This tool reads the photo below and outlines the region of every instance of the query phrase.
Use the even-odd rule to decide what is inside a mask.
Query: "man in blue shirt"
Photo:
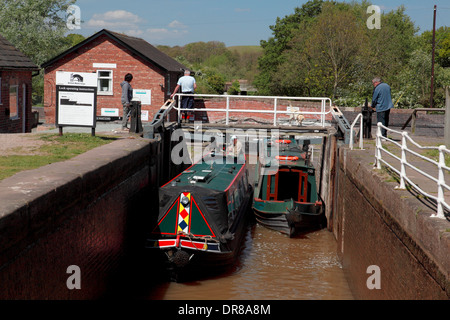
[[[194,94],[194,92],[197,87],[195,78],[190,75],[190,71],[189,70],[185,70],[184,75],[178,80],[177,85],[174,91],[171,96],[171,99],[177,93],[181,86],[181,90],[183,94]],[[183,109],[192,109],[194,106],[194,97],[192,96],[184,96],[183,98],[182,96],[181,107]],[[185,111],[185,118],[187,121],[187,111]]]
[[[374,88],[372,102],[371,107],[376,110],[377,114],[377,122],[381,122],[383,126],[388,127],[389,125],[389,121],[390,109],[394,107],[392,102],[391,93],[391,89],[389,85],[382,82],[381,78],[377,77],[372,80]],[[382,127],[382,135],[387,138],[387,130]]]

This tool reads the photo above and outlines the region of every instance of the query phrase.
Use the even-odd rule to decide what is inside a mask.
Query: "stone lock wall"
[[[340,147],[338,159],[336,212],[334,214],[334,232],[337,237],[338,252],[351,289],[357,299],[394,299],[445,300],[450,298],[450,284],[449,280],[450,260],[448,256],[450,245],[450,233],[440,231],[445,229],[446,221],[440,221],[430,218],[433,209],[424,210],[424,206],[415,198],[410,199],[398,192],[394,192],[394,183],[388,183],[375,173],[371,164],[358,156],[358,151],[352,151]],[[376,282],[375,272],[378,272],[380,288],[370,287]],[[374,266],[380,269],[375,271]]]
[[[122,139],[90,151],[67,161],[53,164],[33,170],[22,172],[0,182],[0,299],[98,299],[107,291],[110,284],[115,281],[114,277],[123,264],[124,257],[128,255],[131,248],[143,243],[139,236],[155,212],[152,203],[157,203],[155,189],[158,185],[155,155],[157,155],[158,143],[148,139]],[[71,276],[76,275],[70,266],[78,266],[82,289],[70,289],[67,282],[76,283]]]

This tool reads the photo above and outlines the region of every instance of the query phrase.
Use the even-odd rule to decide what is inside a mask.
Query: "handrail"
[[[282,111],[278,110],[278,100],[292,100],[315,101],[321,101],[321,112],[301,111],[300,114],[307,114],[320,115],[321,119],[321,126],[325,127],[325,116],[331,112],[332,103],[330,98],[314,97],[296,97],[274,96],[255,96],[233,95],[196,94],[188,94],[178,93],[174,95],[178,97],[178,107],[174,107],[178,112],[178,119],[180,119],[181,113],[183,111],[195,111],[218,112],[226,112],[226,125],[229,125],[229,114],[233,112],[246,113],[273,113],[273,125],[276,126],[278,114],[292,114],[292,111]],[[182,109],[181,106],[181,97],[188,96],[211,98],[219,98],[226,99],[226,105],[225,109],[211,108],[204,108]],[[268,99],[273,100],[273,110],[258,110],[236,109],[230,109],[230,99]],[[329,111],[325,111],[328,103]]]
[[[354,128],[358,120],[360,120],[360,127],[359,136],[360,134],[359,141],[359,147],[361,150],[365,150],[363,148],[363,115],[361,112],[355,119],[351,126],[350,135],[350,139],[349,146],[352,151],[353,149],[353,140],[354,140],[353,136]]]
[[[404,130],[412,119],[411,130],[411,131],[414,135],[416,127],[417,112],[423,111],[426,112],[444,112],[445,114],[446,109],[432,108],[418,108],[414,109],[410,116],[402,127],[401,130]]]
[[[412,140],[407,131],[398,131],[390,129],[382,125],[380,121],[377,124],[376,144],[375,161],[374,167],[381,170],[381,162],[400,176],[400,184],[396,189],[406,189],[405,182],[408,182],[410,186],[423,195],[436,201],[437,205],[437,212],[430,217],[445,219],[444,211],[444,207],[450,210],[450,205],[445,201],[444,194],[444,189],[450,190],[450,186],[445,183],[444,169],[449,173],[450,167],[445,166],[445,153],[450,153],[450,151],[443,145],[436,147],[427,147],[421,146],[413,140]],[[436,183],[438,194],[437,198],[422,189],[407,176],[406,167],[411,169],[432,181]],[[438,176],[437,178],[421,170],[407,161],[407,152],[422,159],[436,166],[438,170]],[[407,141],[409,141],[419,149],[438,150],[439,152],[439,163],[418,153],[408,148]],[[388,141],[401,148],[401,158],[396,156],[391,152],[383,148],[382,141]],[[383,128],[390,132],[402,135],[402,140],[401,144],[391,139],[382,136],[381,129]],[[399,170],[382,157],[382,151],[402,163]]]

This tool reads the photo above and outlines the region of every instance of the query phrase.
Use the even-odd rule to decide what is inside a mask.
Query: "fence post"
[[[415,133],[416,127],[417,114],[417,110],[414,110],[412,115],[412,119],[411,132],[413,134]]]
[[[402,133],[402,145],[401,150],[402,148],[401,157],[401,165],[400,182],[400,186],[396,189],[406,189],[405,183],[406,171],[406,170],[405,166],[407,162],[406,155],[407,145],[406,136],[407,134],[404,130]]]
[[[177,105],[178,103],[178,117],[177,121],[179,125],[180,124],[182,120],[181,117],[181,96],[176,97],[178,98]]]
[[[378,122],[377,125],[376,141],[376,145],[375,158],[376,158],[375,165],[377,169],[381,169],[381,135],[382,137],[381,130],[381,122]]]
[[[450,92],[450,87],[448,86],[446,86],[445,91],[446,96],[445,103],[445,124],[444,129],[445,145],[448,147],[446,148],[450,148],[450,95],[449,90]]]
[[[363,116],[364,115],[360,114],[360,131],[359,146],[361,150],[365,150],[362,148],[364,147],[363,142],[364,133],[363,132]]]
[[[226,100],[226,125],[230,124],[229,123],[229,98],[227,95]]]
[[[437,214],[431,216],[434,217],[441,218],[445,218],[443,210],[443,206],[442,203],[445,202],[444,194],[444,190],[445,180],[443,168],[445,165],[445,156],[444,151],[445,147],[446,146],[443,145],[439,146],[439,162],[438,169],[439,167],[438,187],[438,191],[437,210]]]
[[[277,98],[274,98],[274,124],[272,125],[276,126],[277,112]]]

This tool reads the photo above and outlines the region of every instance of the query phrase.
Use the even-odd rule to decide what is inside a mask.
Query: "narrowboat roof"
[[[295,166],[310,167],[312,166],[307,159],[308,155],[307,151],[303,150],[303,146],[308,144],[300,144],[297,140],[283,139],[279,139],[281,140],[272,141],[272,145],[270,146],[270,150],[271,158],[275,157],[278,162],[279,166]],[[272,148],[274,144],[278,144],[278,152],[275,151],[274,155],[274,148]]]
[[[226,191],[232,183],[240,171],[244,169],[245,165],[245,157],[239,158],[238,163],[231,163],[230,158],[221,157],[212,161],[200,161],[194,164],[162,187],[164,188],[169,188],[172,186],[195,186],[220,191]]]

